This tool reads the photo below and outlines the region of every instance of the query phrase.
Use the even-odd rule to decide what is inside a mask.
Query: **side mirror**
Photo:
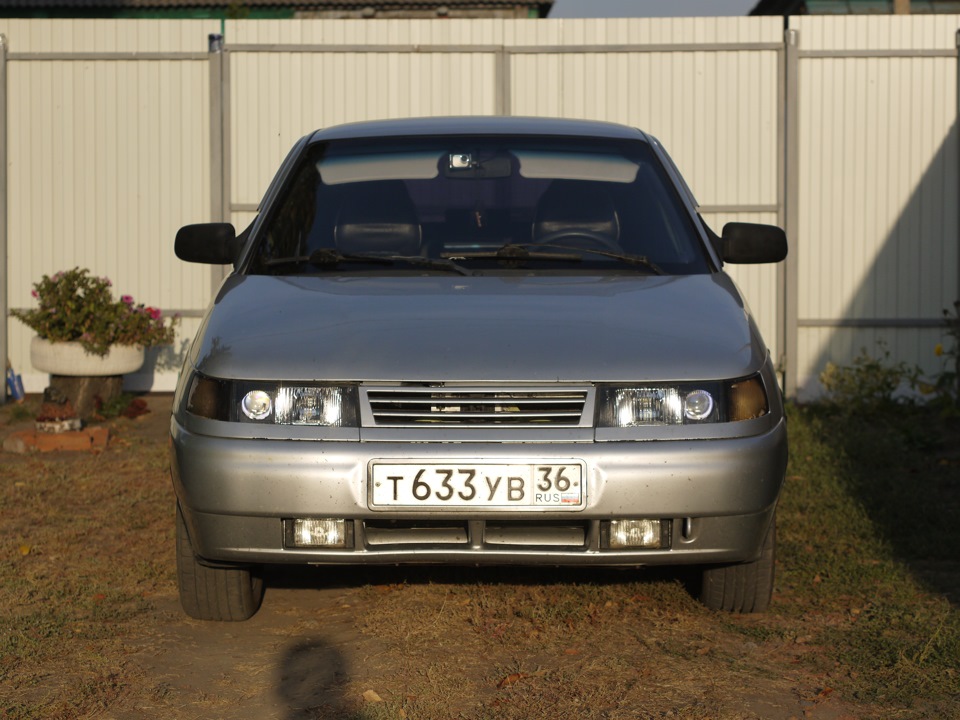
[[[243,244],[241,239],[237,238],[234,226],[228,223],[206,223],[183,226],[177,233],[175,241],[175,254],[179,259],[189,262],[213,264],[233,264],[238,256]]]
[[[776,263],[787,257],[787,241],[785,233],[781,228],[770,225],[732,222],[725,225],[722,230],[720,255],[724,261],[734,264]]]

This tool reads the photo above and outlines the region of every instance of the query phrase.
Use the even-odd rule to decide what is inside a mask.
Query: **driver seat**
[[[413,201],[403,182],[390,180],[357,183],[349,188],[349,192],[342,202],[334,231],[334,238],[337,249],[344,254],[360,254],[369,253],[411,255],[420,255],[422,242],[421,227]]]
[[[574,241],[585,240],[608,246],[617,245],[620,235],[620,222],[613,200],[603,188],[592,182],[555,180],[539,199],[532,230],[532,242],[537,243],[548,243],[560,240]]]

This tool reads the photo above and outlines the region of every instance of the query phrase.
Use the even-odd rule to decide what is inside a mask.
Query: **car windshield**
[[[247,268],[248,273],[275,275],[374,272],[455,272],[463,274],[492,274],[506,272],[598,272],[677,274],[704,273],[710,271],[694,223],[647,143],[556,138],[455,136],[424,139],[369,139],[336,142],[310,147],[264,220],[257,245]]]

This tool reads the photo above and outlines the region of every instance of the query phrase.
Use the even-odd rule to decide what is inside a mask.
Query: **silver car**
[[[255,221],[238,237],[230,224],[189,225],[176,235],[176,254],[185,261],[234,265],[205,316],[179,378],[171,424],[180,599],[186,614],[199,619],[243,620],[261,604],[263,565],[403,563],[599,566],[689,565],[701,570],[700,599],[711,608],[743,612],[764,611],[772,595],[775,554],[775,510],[785,473],[788,434],[772,361],[738,288],[722,270],[724,263],[774,263],[786,257],[786,237],[776,227],[731,223],[717,237],[699,216],[694,198],[658,140],[636,129],[607,123],[550,119],[479,117],[415,119],[351,124],[317,131],[296,143],[267,191]]]

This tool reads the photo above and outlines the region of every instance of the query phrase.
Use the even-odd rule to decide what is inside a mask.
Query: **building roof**
[[[804,4],[802,0],[759,0],[750,13],[750,15],[783,15],[798,14]]]
[[[893,10],[893,0],[759,0],[749,14],[754,15],[790,15],[813,14],[891,14]],[[916,14],[939,14],[960,12],[960,0],[910,0],[910,12]]]
[[[437,9],[445,6],[451,10],[464,9],[486,9],[536,7],[541,9],[540,17],[545,17],[554,0],[238,0],[170,0],[0,0],[0,8],[34,9],[67,8],[85,9],[94,8],[156,8],[179,7],[225,7],[238,5],[252,7],[274,6],[295,7],[308,7],[318,10],[359,10],[369,7],[375,10],[409,10]]]

